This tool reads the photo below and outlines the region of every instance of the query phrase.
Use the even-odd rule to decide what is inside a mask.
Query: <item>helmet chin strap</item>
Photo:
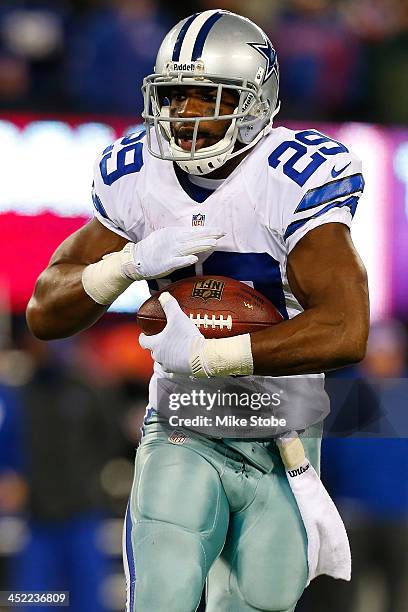
[[[225,164],[228,160],[240,155],[246,151],[252,148],[265,136],[270,133],[274,118],[280,109],[280,101],[272,114],[268,123],[255,137],[252,141],[242,148],[235,151],[232,150],[237,140],[242,141],[239,137],[232,138],[235,127],[236,119],[232,120],[231,124],[223,138],[212,146],[199,149],[200,154],[206,154],[205,158],[195,160],[190,158],[188,153],[179,146],[175,144],[174,136],[172,136],[169,143],[170,149],[176,157],[186,156],[186,160],[176,161],[180,168],[186,172],[193,175],[205,175],[216,170]],[[223,153],[218,155],[217,152],[225,148],[230,144],[230,149]]]
[[[185,160],[176,161],[180,168],[189,174],[198,175],[204,175],[214,171],[223,165],[227,160],[230,151],[233,147],[236,140],[233,136],[235,129],[236,119],[233,119],[227,131],[222,139],[213,145],[199,149],[200,156],[205,154],[205,157],[198,159],[191,159],[190,154],[176,144],[173,135],[169,144],[171,152],[177,157],[186,157]],[[230,149],[222,153],[218,153],[227,147]]]

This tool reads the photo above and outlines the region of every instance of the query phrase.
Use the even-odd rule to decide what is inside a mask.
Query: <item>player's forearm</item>
[[[354,312],[352,317],[339,314],[328,314],[322,307],[308,310],[293,318],[269,329],[251,334],[251,343],[254,368],[254,373],[260,375],[290,375],[314,373],[335,369],[358,362],[364,357],[368,332],[368,313],[365,308],[358,312]]]
[[[105,311],[107,307],[96,303],[85,293],[82,282],[82,275],[85,265],[62,263],[48,267],[40,276],[37,282],[34,293],[27,307],[26,315],[29,328],[36,337],[43,340],[50,340],[70,336],[92,325]]]

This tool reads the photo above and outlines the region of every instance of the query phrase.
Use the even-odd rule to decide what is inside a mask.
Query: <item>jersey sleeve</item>
[[[330,164],[325,163],[307,183],[304,188],[292,194],[290,207],[285,203],[283,219],[284,239],[288,253],[292,250],[302,237],[311,230],[323,224],[335,222],[342,223],[350,227],[356,210],[359,199],[364,189],[364,179],[362,173],[361,161],[351,153],[347,152],[333,157]]]
[[[143,165],[142,146],[141,142],[133,142],[129,137],[117,141],[105,149],[97,158],[94,165],[94,172],[92,188],[92,199],[94,210],[94,217],[102,224],[110,230],[129,240],[134,241],[140,238],[140,229],[143,222],[143,215],[138,194],[138,186],[140,178],[140,171]]]

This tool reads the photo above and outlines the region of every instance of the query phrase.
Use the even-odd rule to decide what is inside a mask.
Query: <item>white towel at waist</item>
[[[305,455],[303,444],[295,431],[278,439],[277,443],[286,471],[288,481],[298,506],[306,531],[308,543],[308,583],[316,577],[322,574],[349,581],[351,577],[351,553],[346,529],[337,509],[315,470]]]

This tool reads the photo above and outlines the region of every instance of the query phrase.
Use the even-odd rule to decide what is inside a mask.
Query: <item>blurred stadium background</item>
[[[140,125],[142,77],[152,72],[155,55],[164,34],[176,21],[198,10],[225,8],[252,18],[267,31],[279,52],[282,108],[277,124],[320,129],[350,145],[363,160],[367,191],[358,209],[353,237],[369,271],[373,326],[367,358],[359,369],[341,372],[338,376],[364,379],[382,413],[393,414],[390,430],[378,439],[330,438],[323,445],[323,476],[349,527],[354,559],[354,579],[351,585],[323,579],[315,580],[296,609],[300,612],[408,612],[408,444],[407,411],[408,235],[408,3],[404,0],[198,0],[188,3],[145,0],[0,0],[0,552],[0,589],[70,590],[73,612],[115,611],[123,609],[124,582],[121,563],[121,526],[132,478],[134,452],[140,434],[151,362],[138,346],[134,312],[146,295],[145,284],[135,284],[94,328],[73,338],[47,343],[36,341],[27,331],[23,312],[37,276],[58,244],[92,215],[90,192],[94,156],[113,140]]]

